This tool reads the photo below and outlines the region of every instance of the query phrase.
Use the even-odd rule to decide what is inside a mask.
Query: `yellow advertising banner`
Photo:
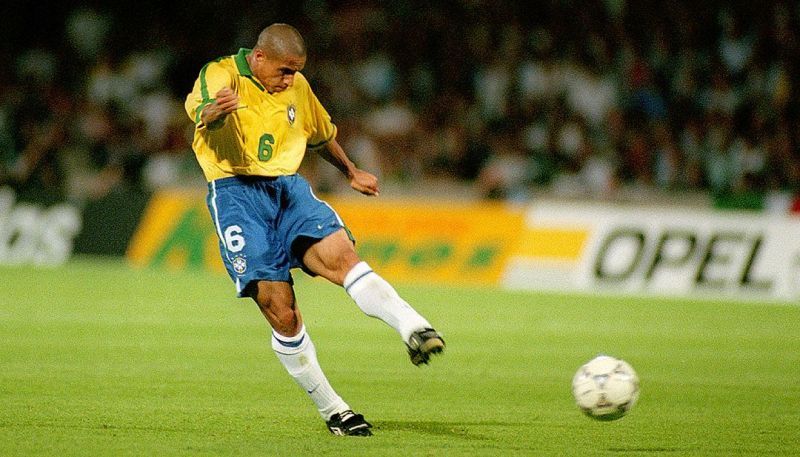
[[[127,252],[129,261],[138,266],[166,266],[172,268],[201,267],[220,272],[225,272],[219,252],[218,239],[207,209],[203,195],[195,192],[164,191],[156,194],[150,201],[130,242]]]
[[[388,278],[418,282],[439,282],[477,284],[496,284],[504,270],[507,258],[517,249],[524,222],[524,212],[499,204],[477,203],[428,203],[417,201],[390,201],[366,199],[331,200],[331,202],[356,238],[358,251],[362,258]]]
[[[540,226],[527,226],[525,216],[528,208],[487,202],[437,202],[379,199],[356,196],[347,198],[327,197],[327,201],[334,207],[356,239],[356,249],[362,258],[389,280],[397,281],[483,285],[500,283],[509,266],[511,258],[550,259],[574,262],[580,257],[588,235],[588,231]],[[129,245],[127,256],[132,263],[139,266],[153,265],[174,268],[204,268],[219,272],[225,271],[220,259],[218,239],[206,207],[204,195],[196,192],[162,191],[152,198]]]
[[[357,249],[362,258],[388,278],[410,281],[496,284],[504,268],[506,258],[516,249],[523,222],[523,211],[510,210],[502,205],[429,203],[358,198],[329,200],[355,236]],[[157,193],[151,201],[129,246],[127,256],[134,265],[160,265],[177,268],[204,267],[220,272],[224,271],[219,254],[217,237],[201,194],[169,191]]]

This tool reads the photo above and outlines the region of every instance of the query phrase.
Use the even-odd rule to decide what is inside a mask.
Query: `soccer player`
[[[307,149],[316,151],[343,173],[353,189],[371,197],[380,194],[376,176],[356,167],[336,140],[337,128],[301,73],[306,63],[306,46],[299,32],[288,24],[273,24],[262,30],[253,49],[241,49],[237,54],[219,58],[203,66],[184,107],[195,124],[193,150],[208,182],[207,204],[220,241],[220,253],[239,296],[253,298],[272,328],[272,348],[288,372],[309,395],[332,434],[369,436],[371,425],[335,392],[319,366],[314,345],[307,333],[296,301],[290,269],[299,267],[343,287],[364,313],[382,320],[399,332],[414,365],[427,364],[431,355],[439,353],[446,347],[441,335],[355,252],[353,241],[339,216],[328,204],[316,197],[305,178],[296,173]]]

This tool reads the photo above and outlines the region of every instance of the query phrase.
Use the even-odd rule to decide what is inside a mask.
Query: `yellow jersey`
[[[300,72],[295,73],[293,85],[282,92],[269,94],[253,74],[246,59],[251,50],[242,48],[237,54],[216,59],[203,67],[191,93],[187,97],[185,103],[186,112],[195,124],[193,149],[207,181],[236,175],[275,176],[295,174],[300,165],[307,149],[319,147],[335,138],[336,128],[327,112],[312,91],[308,82]],[[202,124],[200,117],[203,108],[214,101],[213,96],[224,87],[230,87],[239,96],[239,108],[224,118],[220,125],[208,126]]]

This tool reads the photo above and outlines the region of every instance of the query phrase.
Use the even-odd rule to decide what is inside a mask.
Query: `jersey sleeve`
[[[200,74],[195,83],[192,92],[188,94],[184,105],[188,116],[189,116],[198,128],[204,127],[201,122],[200,115],[204,107],[214,101],[214,95],[220,90],[225,87],[233,87],[233,76],[221,65],[216,62],[210,62],[201,69]]]
[[[336,137],[337,129],[332,122],[330,116],[308,85],[307,94],[312,128],[307,141],[307,146],[312,149],[322,146]]]

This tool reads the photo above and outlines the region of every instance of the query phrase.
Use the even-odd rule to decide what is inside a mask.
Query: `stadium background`
[[[183,236],[180,227],[196,225],[194,233],[212,234],[199,206],[185,222],[179,213],[168,213],[142,248],[130,245],[143,218],[154,194],[195,192],[194,203],[201,203],[205,184],[190,148],[192,130],[181,103],[204,62],[251,45],[263,25],[279,20],[295,24],[307,38],[310,58],[306,72],[340,129],[340,141],[358,163],[381,177],[386,211],[400,211],[389,226],[406,228],[401,232],[384,230],[360,245],[363,256],[389,270],[389,277],[409,280],[457,278],[527,286],[558,284],[560,275],[574,273],[576,259],[598,263],[587,246],[600,243],[585,222],[536,226],[536,202],[593,202],[599,219],[620,202],[632,208],[627,218],[649,220],[664,208],[699,212],[678,230],[693,232],[676,240],[667,222],[650,227],[640,255],[651,257],[638,266],[636,247],[619,247],[631,260],[616,270],[638,269],[648,282],[663,256],[700,282],[709,263],[728,269],[729,280],[752,287],[754,263],[765,263],[770,275],[778,272],[782,298],[792,297],[800,274],[791,237],[748,231],[749,222],[702,229],[697,224],[718,209],[730,210],[729,219],[761,217],[755,225],[768,227],[772,217],[785,217],[792,234],[800,209],[800,117],[798,113],[799,5],[778,1],[755,6],[740,2],[606,2],[545,1],[527,7],[521,2],[293,2],[136,2],[63,2],[57,5],[4,3],[1,50],[7,63],[0,70],[0,183],[4,198],[3,263],[59,263],[74,254],[128,255],[135,264],[214,265],[213,240]],[[367,236],[381,221],[360,217],[358,201],[335,170],[311,153],[302,168],[320,193],[339,200]],[[443,225],[434,214],[418,217],[432,201],[462,203],[462,215]],[[736,232],[739,253],[719,255],[719,231]],[[761,255],[761,246],[790,246],[790,256]],[[710,289],[738,296],[741,288],[724,285]],[[532,262],[539,273],[509,272]],[[448,235],[422,232],[438,223]],[[26,214],[19,202],[41,205]],[[505,238],[494,217],[504,217]],[[574,278],[585,289],[597,282]],[[183,239],[176,251],[166,244]]]
[[[800,116],[798,109],[800,6],[797,2],[592,1],[491,2],[474,0],[419,2],[70,1],[34,3],[13,0],[0,3],[0,320],[0,455],[543,455],[572,456],[733,455],[800,455],[796,424],[800,423],[800,205]],[[310,57],[306,73],[341,129],[341,140],[357,161],[383,178],[382,197],[368,200],[345,188],[333,169],[310,155],[304,170],[356,232],[359,252],[447,335],[448,353],[425,370],[412,367],[390,328],[365,318],[341,289],[297,273],[297,296],[331,382],[377,425],[373,440],[335,440],[272,355],[259,310],[236,298],[219,262],[216,240],[203,201],[205,185],[188,145],[192,130],[180,104],[204,62],[251,45],[259,28],[273,21],[293,22],[307,38]],[[568,384],[577,367],[600,351],[631,361],[642,379],[642,397],[628,418],[610,423],[591,422],[576,410]]]

